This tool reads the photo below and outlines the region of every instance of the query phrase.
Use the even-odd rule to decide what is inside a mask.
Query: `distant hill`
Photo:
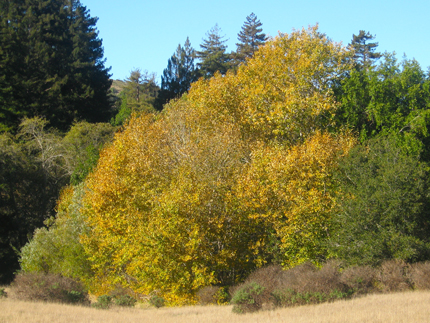
[[[113,80],[112,83],[111,87],[113,94],[118,95],[123,89],[126,85],[126,82],[121,80]]]

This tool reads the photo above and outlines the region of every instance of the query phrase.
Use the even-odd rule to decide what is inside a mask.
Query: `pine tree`
[[[155,104],[156,110],[161,110],[164,104],[170,100],[181,96],[181,95],[189,90],[191,83],[198,79],[198,74],[194,65],[195,51],[192,47],[188,37],[187,38],[183,48],[179,43],[176,51],[168,61],[168,66],[163,72],[161,79],[161,88]]]
[[[109,70],[104,65],[102,42],[96,29],[97,18],[90,16],[88,10],[77,0],[12,0],[10,1],[1,1],[0,14],[0,130],[16,130],[21,118],[39,116],[48,119],[51,126],[66,130],[74,120],[86,120],[91,122],[108,121],[110,116],[110,106],[108,98],[108,91],[111,85]]]
[[[367,32],[367,34],[364,30],[360,30],[358,35],[353,34],[353,38],[350,44],[349,43],[349,47],[355,51],[354,58],[359,66],[363,67],[366,69],[373,64],[374,61],[378,59],[383,55],[375,51],[377,46],[378,46],[378,42],[370,43],[366,43],[370,40],[372,40],[376,37]]]
[[[236,43],[237,47],[237,51],[234,55],[235,62],[237,65],[246,61],[246,59],[252,57],[259,46],[263,45],[267,39],[266,35],[262,31],[262,24],[254,13],[251,13],[246,19],[241,31],[239,32],[238,37],[239,43]]]
[[[197,52],[197,56],[201,61],[197,64],[200,69],[200,73],[206,78],[212,77],[216,72],[220,72],[221,74],[225,74],[230,67],[230,55],[226,54],[227,45],[225,45],[226,41],[222,35],[221,37],[221,30],[217,24],[206,34],[207,37],[200,46],[202,50]]]

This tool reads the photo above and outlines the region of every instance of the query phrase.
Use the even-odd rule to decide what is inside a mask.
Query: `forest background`
[[[217,24],[208,32],[199,49],[194,50],[188,39],[174,51],[158,85],[154,74],[136,69],[123,81],[112,81],[104,60],[102,44],[96,29],[96,21],[79,1],[44,1],[1,1],[0,103],[1,151],[0,189],[2,225],[0,235],[1,282],[11,282],[16,270],[59,273],[82,281],[95,294],[105,293],[119,284],[141,294],[159,293],[172,304],[193,303],[197,290],[210,285],[229,286],[242,281],[257,268],[274,263],[290,268],[307,261],[319,264],[330,258],[342,259],[349,265],[377,265],[387,258],[415,262],[429,259],[429,123],[430,85],[429,74],[413,59],[398,60],[395,54],[377,52],[378,44],[369,32],[360,30],[346,47],[334,42],[313,26],[268,39],[256,15],[250,13],[239,32],[235,51],[227,52],[226,41]]]

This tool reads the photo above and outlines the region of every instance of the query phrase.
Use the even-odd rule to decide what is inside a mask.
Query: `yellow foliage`
[[[121,133],[117,134],[113,144],[102,152],[97,168],[86,180],[85,216],[92,231],[81,239],[91,259],[96,276],[92,288],[102,290],[119,283],[141,294],[159,293],[172,304],[186,304],[196,302],[195,293],[199,288],[212,284],[236,284],[254,269],[271,260],[274,238],[279,240],[277,248],[281,248],[286,265],[321,254],[319,245],[323,238],[333,201],[331,193],[331,173],[342,153],[346,153],[353,142],[350,135],[332,136],[319,131],[330,122],[330,115],[337,106],[331,95],[330,82],[345,69],[344,59],[347,55],[340,45],[334,44],[313,27],[287,35],[281,35],[270,42],[234,74],[218,75],[209,80],[199,80],[186,96],[169,104],[160,115],[133,117]]]
[[[272,225],[276,235],[280,242],[278,246],[282,255],[283,264],[288,267],[294,266],[308,260],[315,260],[326,255],[324,243],[328,237],[331,212],[335,204],[332,175],[337,166],[339,159],[350,151],[356,142],[351,134],[333,135],[318,132],[303,144],[287,149],[280,146],[259,145],[252,151],[252,161],[237,184],[236,192],[242,206],[242,211],[247,213],[255,219],[262,219]]]
[[[333,97],[331,88],[335,80],[348,69],[347,59],[351,54],[342,46],[329,40],[326,36],[318,32],[317,26],[287,34],[281,34],[259,49],[253,58],[239,68],[237,74],[229,73],[225,76],[217,75],[209,80],[201,80],[193,84],[188,97],[191,104],[203,106],[226,119],[231,119],[240,126],[244,138],[252,138],[265,141],[275,139],[280,142],[290,145],[302,142],[311,134],[322,127],[330,125],[332,115],[338,106]]]

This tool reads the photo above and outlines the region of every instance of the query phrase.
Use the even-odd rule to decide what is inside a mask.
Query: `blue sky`
[[[408,58],[415,58],[425,71],[430,65],[430,0],[369,0],[317,1],[313,0],[301,1],[253,0],[241,1],[231,0],[201,1],[189,0],[80,0],[90,10],[90,14],[99,18],[97,28],[102,39],[107,67],[111,66],[112,79],[126,79],[134,68],[156,73],[158,82],[167,63],[179,44],[183,45],[188,35],[193,46],[197,51],[207,32],[217,23],[228,40],[228,52],[236,49],[237,36],[247,16],[253,11],[263,24],[263,32],[271,36],[276,36],[279,32],[288,33],[295,29],[300,29],[318,23],[320,31],[325,33],[334,41],[349,44],[353,34],[358,34],[359,30],[365,30],[376,36],[375,41],[379,42],[378,51],[396,52],[400,60],[405,52]]]

